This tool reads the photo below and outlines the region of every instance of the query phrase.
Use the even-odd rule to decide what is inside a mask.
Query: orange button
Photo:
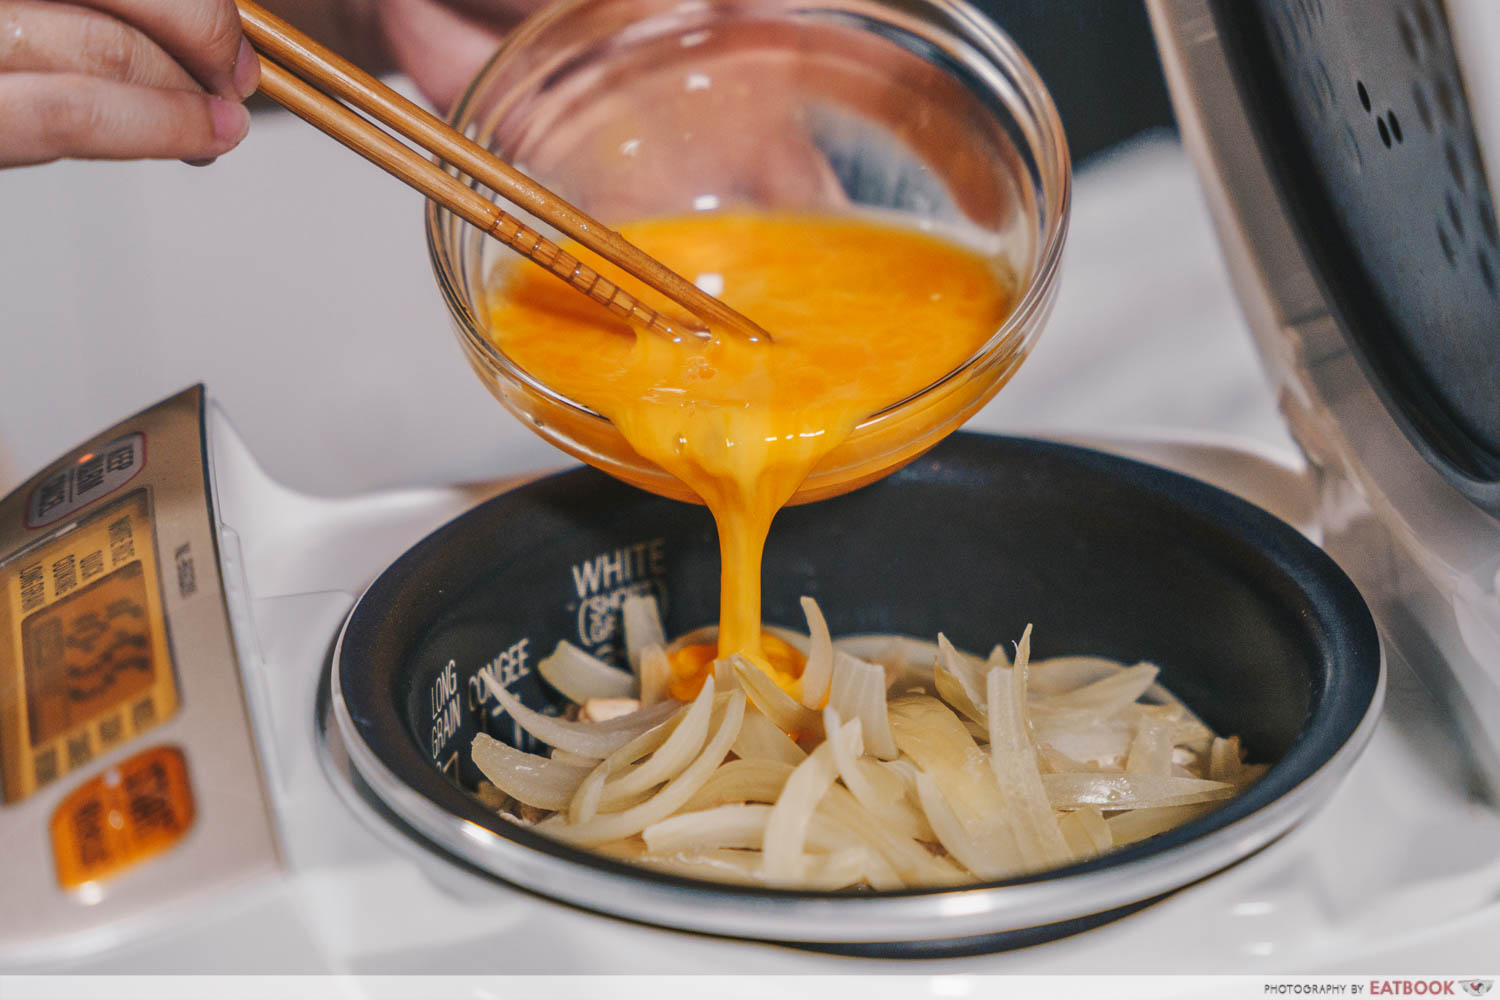
[[[51,818],[50,831],[59,884],[68,889],[110,878],[171,848],[189,831],[195,818],[195,807],[183,754],[176,747],[160,746],[142,752],[102,772],[71,792],[59,805]]]

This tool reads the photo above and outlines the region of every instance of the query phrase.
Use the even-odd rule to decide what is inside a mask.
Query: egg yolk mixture
[[[797,650],[760,631],[761,558],[771,521],[815,466],[864,419],[930,385],[973,356],[1001,325],[1013,305],[1014,283],[993,261],[951,241],[884,223],[832,216],[703,213],[618,226],[625,238],[759,324],[775,342],[753,344],[735,337],[675,342],[631,327],[534,266],[516,265],[495,285],[490,302],[490,337],[512,361],[548,386],[608,418],[637,452],[686,484],[709,507],[717,525],[721,558],[721,605],[718,644],[677,650],[671,692],[680,699],[695,697],[715,658],[743,653],[795,696],[803,663]],[[614,280],[620,272],[574,244],[567,250]],[[678,316],[680,308],[648,296],[647,304]]]

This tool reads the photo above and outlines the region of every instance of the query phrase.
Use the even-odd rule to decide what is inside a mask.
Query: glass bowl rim
[[[1017,353],[1039,333],[1055,291],[1070,214],[1072,172],[1070,154],[1057,109],[1039,74],[1008,34],[963,0],[908,0],[934,13],[947,15],[966,32],[962,40],[1003,73],[1015,87],[1019,102],[1001,101],[1019,119],[1030,118],[1039,141],[1026,147],[1036,162],[1043,208],[1036,265],[1020,298],[999,328],[959,365],[931,383],[861,419],[850,435],[850,440],[955,386],[984,361]],[[428,200],[425,215],[429,258],[445,303],[472,357],[482,359],[492,372],[501,374],[558,406],[609,426],[608,418],[541,381],[511,360],[483,335],[461,279],[463,253],[451,254],[445,235],[450,224],[464,225],[442,206]],[[479,97],[505,62],[540,34],[590,0],[560,0],[535,13],[516,27],[471,81],[455,105],[448,123],[462,133]],[[798,8],[797,14],[816,12],[810,8]],[[452,167],[449,171],[472,184]]]

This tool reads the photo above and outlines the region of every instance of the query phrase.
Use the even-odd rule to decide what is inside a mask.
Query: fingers
[[[0,0],[0,167],[47,162],[59,158],[177,158],[204,163],[234,147],[248,131],[249,117],[239,102],[258,84],[259,62],[243,38],[234,0]]]
[[[198,86],[191,75],[148,36],[108,15],[82,7],[45,0],[0,0],[0,72],[69,72],[93,75],[142,86],[195,90]]]
[[[0,167],[45,163],[65,156],[96,159],[168,158],[209,160],[230,150],[244,137],[250,124],[242,104],[193,91],[144,87],[99,77],[68,73],[0,73],[0,122],[5,124],[0,143]]]
[[[77,0],[80,4],[109,15],[151,37],[208,91],[231,100],[242,100],[254,92],[259,78],[259,64],[242,32],[240,19],[233,0]]]

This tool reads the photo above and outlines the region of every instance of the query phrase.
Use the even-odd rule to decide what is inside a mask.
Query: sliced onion
[[[876,890],[887,891],[903,888],[903,884],[889,863],[879,854],[863,846],[846,846],[822,855],[809,856],[807,878],[809,887],[821,889],[826,891],[849,887],[864,882]]]
[[[1209,780],[1171,776],[1165,777],[1150,775],[1090,773],[1086,774],[1050,774],[1040,777],[1051,803],[1055,808],[1070,809],[1092,804],[1107,810],[1152,808],[1215,801],[1231,797],[1235,790],[1233,785]]]
[[[603,798],[605,785],[612,774],[660,748],[674,733],[688,713],[689,707],[681,706],[668,720],[636,737],[593,766],[589,774],[580,785],[568,807],[567,822],[578,823],[592,819],[597,813]]]
[[[1132,727],[1123,720],[1102,720],[1080,728],[1075,719],[1032,715],[1036,742],[1050,746],[1068,757],[1091,764],[1110,765],[1123,760],[1128,751],[1133,735]]]
[[[804,866],[803,846],[812,817],[824,795],[838,777],[831,740],[841,740],[858,747],[859,727],[851,723],[834,733],[792,772],[774,806],[766,827],[761,874],[771,884],[792,884],[801,878]]]
[[[628,716],[639,710],[642,706],[638,699],[631,697],[627,698],[590,698],[581,704],[578,720],[590,722],[605,722]]]
[[[884,670],[877,665],[863,662],[841,651],[835,654],[832,681],[828,702],[845,719],[860,721],[863,743],[874,756],[884,760],[896,759],[897,751],[891,732],[887,709]]]
[[[1238,780],[1241,764],[1238,741],[1237,736],[1226,739],[1214,738],[1210,750],[1208,776],[1211,780],[1234,783]]]
[[[1141,663],[1079,688],[1037,700],[1034,709],[1039,714],[1075,713],[1085,718],[1105,718],[1134,703],[1154,684],[1159,669],[1152,665]]]
[[[1175,828],[1216,808],[1217,804],[1213,802],[1186,805],[1135,809],[1112,816],[1106,822],[1114,845],[1119,846],[1140,841]]]
[[[666,647],[666,642],[656,598],[649,594],[635,594],[625,597],[622,606],[622,616],[628,660],[633,670],[639,675],[644,652],[651,646]]]
[[[903,788],[899,778],[853,752],[852,741],[829,741],[839,777],[858,802],[889,829],[901,835],[914,838],[930,832],[928,824],[918,821],[918,815],[904,805]],[[831,704],[824,711],[825,730],[832,733],[844,725]],[[860,725],[856,718],[849,725]],[[860,766],[868,763],[868,769]]]
[[[581,823],[592,819],[597,815],[608,773],[603,762],[593,769],[579,786],[567,807],[567,818],[570,823]]]
[[[969,873],[969,879],[1000,879],[1020,872],[1020,865],[1015,863],[996,868],[994,844],[984,844],[959,820],[950,803],[929,775],[918,772],[916,776],[916,796],[943,849]]]
[[[555,817],[538,825],[559,838],[585,845],[617,839],[639,833],[646,827],[665,818],[683,806],[703,785],[723,760],[738,733],[745,709],[745,698],[739,691],[730,695],[719,724],[707,746],[693,762],[650,799],[623,812],[599,815],[589,822],[577,824],[557,823]]]
[[[1064,753],[1047,743],[1038,743],[1037,752],[1039,763],[1044,773],[1075,773],[1098,772],[1103,769],[1099,766],[1078,760]]]
[[[1108,823],[1097,808],[1088,806],[1065,814],[1058,818],[1058,826],[1074,859],[1084,859],[1098,856],[1110,850],[1114,845],[1113,835]]]
[[[554,747],[585,756],[602,759],[643,732],[659,724],[681,707],[677,702],[663,703],[643,709],[629,715],[603,722],[573,722],[545,715],[528,708],[502,686],[489,680],[487,674],[479,673],[501,706],[523,730],[542,742]]]
[[[898,699],[891,703],[890,718],[897,749],[911,758],[919,770],[932,779],[938,792],[960,822],[967,837],[968,851],[958,859],[979,877],[994,878],[1025,871],[1026,863],[1008,819],[1004,797],[986,754],[976,744],[956,715],[935,699],[916,697]],[[937,834],[943,833],[932,813],[927,816]]]
[[[687,876],[765,885],[835,888],[862,883],[880,889],[957,884],[1055,867],[1160,833],[1213,808],[1267,770],[1243,763],[1239,741],[1219,738],[1156,680],[1157,668],[1144,662],[1131,667],[1097,657],[1060,657],[1031,663],[1029,625],[1011,657],[998,645],[984,664],[940,637],[936,644],[883,635],[832,640],[816,602],[803,600],[810,638],[783,636],[809,656],[795,698],[741,655],[715,661],[713,675],[690,706],[671,700],[669,650],[690,641],[712,641],[715,629],[698,630],[666,647],[654,598],[627,601],[627,645],[647,707],[605,722],[569,721],[535,713],[485,676],[500,705],[524,730],[553,747],[551,759],[518,751],[486,736],[473,741],[491,806],[521,802],[523,822],[568,841]],[[542,671],[549,684],[593,707],[619,701],[632,678],[563,642]],[[926,679],[910,673],[919,662]]]
[[[642,836],[650,853],[660,855],[680,851],[734,848],[759,850],[764,837],[765,824],[773,807],[759,804],[729,804],[706,810],[680,813],[644,828]]]
[[[1125,665],[1117,661],[1095,656],[1074,655],[1053,657],[1034,661],[1031,665],[1031,676],[1029,688],[1033,696],[1045,698],[1065,693],[1118,674],[1125,669]]]
[[[697,811],[712,808],[719,805],[747,802],[775,803],[793,769],[793,765],[767,760],[735,760],[723,764],[687,802],[684,809]]]
[[[525,804],[546,810],[558,810],[566,807],[575,791],[589,771],[585,768],[559,762],[518,750],[484,733],[478,733],[471,744],[471,759],[490,782],[507,795]]]
[[[599,763],[596,758],[575,754],[561,749],[553,748],[550,755],[550,759],[556,762],[570,764],[591,770]]]
[[[794,766],[806,758],[806,753],[783,731],[758,711],[747,712],[738,738],[732,749],[737,756],[743,759],[760,759],[778,761]]]
[[[1027,724],[1025,687],[1029,655],[1030,625],[1018,646],[1015,665],[1009,672],[997,666],[987,674],[987,709],[990,738],[990,765],[1006,804],[1008,817],[1022,855],[1031,871],[1063,865],[1071,858],[1045,790]]]
[[[711,715],[715,701],[713,679],[706,679],[698,696],[684,712],[671,735],[643,763],[623,773],[612,775],[605,785],[601,806],[607,808],[634,795],[670,780],[687,768],[701,750],[708,735]]]
[[[850,835],[882,856],[905,885],[942,885],[957,884],[971,880],[958,865],[948,859],[932,855],[924,845],[888,829],[875,817],[862,807],[847,789],[835,784],[828,792],[818,810],[844,826]]]
[[[1010,872],[994,869],[989,853],[982,848],[965,828],[930,776],[919,771],[915,776],[918,798],[927,820],[944,850],[977,878],[991,878],[1000,877]]]
[[[827,701],[833,668],[834,650],[829,630],[821,610],[812,598],[804,596],[801,600],[801,605],[807,620],[810,638],[806,663],[801,678],[801,702],[804,707],[819,711]]]
[[[548,683],[571,701],[580,704],[592,698],[618,698],[633,697],[637,690],[636,678],[628,672],[609,665],[562,639],[551,654],[538,662],[537,671]]]
[[[1136,732],[1127,753],[1125,769],[1127,773],[1166,776],[1173,774],[1173,746],[1172,731],[1169,724],[1148,718],[1137,723]]]
[[[772,806],[759,804],[731,804],[700,811],[681,812],[646,828],[642,833],[649,852],[657,855],[684,850],[704,850],[720,848],[761,849]],[[809,827],[807,842],[812,849],[827,852],[848,845],[841,829],[824,817],[815,815]]]
[[[943,633],[938,633],[939,656],[934,669],[934,678],[938,691],[950,705],[966,716],[978,722],[984,723],[985,684],[983,667],[973,658],[955,648]]]
[[[718,690],[725,692],[736,690],[743,690],[732,658],[722,658],[712,661],[712,671]]]
[[[834,648],[864,661],[878,664],[885,669],[887,677],[887,690],[897,695],[934,693],[933,668],[939,656],[938,645],[932,640],[892,634],[858,634],[838,638],[833,641]]]
[[[684,851],[662,856],[642,855],[634,860],[643,867],[663,873],[721,883],[748,885],[758,884],[760,857],[759,852],[730,849],[702,851]]]
[[[672,672],[669,657],[664,647],[652,643],[644,649],[640,658],[639,675],[640,700],[643,706],[648,707],[670,698],[670,684]]]
[[[758,710],[785,732],[799,737],[811,735],[821,737],[823,732],[820,714],[804,707],[784,691],[767,675],[741,654],[733,654],[728,661],[743,690]]]

